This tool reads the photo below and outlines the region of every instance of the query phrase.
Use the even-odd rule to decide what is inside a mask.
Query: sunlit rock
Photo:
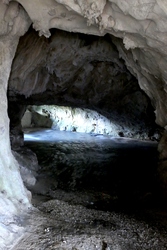
[[[43,105],[41,106],[29,106],[23,117],[21,121],[23,128],[49,128],[60,131],[66,131],[88,133],[110,135],[114,137],[126,137],[142,139],[150,139],[154,137],[155,140],[158,139],[160,135],[157,129],[157,138],[155,134],[156,130],[152,127],[145,128],[141,126],[142,122],[141,122],[140,126],[137,126],[137,122],[134,127],[129,120],[129,126],[126,127],[126,121],[124,124],[120,121],[119,116],[113,115],[111,120],[95,111],[88,109],[75,108],[67,107],[52,105]],[[151,129],[153,130],[151,135],[150,133]]]

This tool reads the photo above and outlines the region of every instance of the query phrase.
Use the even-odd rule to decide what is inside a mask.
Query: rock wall
[[[48,126],[48,122],[50,119],[50,128],[55,129],[53,130],[68,131],[87,133],[91,133],[118,136],[119,126],[113,123],[113,125],[110,120],[94,111],[93,111],[86,109],[75,108],[67,107],[60,107],[52,105],[48,106],[49,105],[43,105],[41,106],[35,106],[31,107],[32,113],[32,122],[30,127],[43,127],[47,128]],[[37,114],[40,114],[41,117],[43,117],[42,124],[38,117]],[[24,123],[24,116],[22,122]]]
[[[9,136],[9,120],[7,112],[7,92],[8,80],[11,68],[12,61],[15,53],[20,36],[26,31],[28,27],[27,23],[28,19],[23,9],[19,9],[19,4],[13,1],[10,5],[6,5],[2,0],[0,3],[0,90],[1,94],[0,103],[0,117],[1,115],[0,124],[0,215],[0,233],[1,237],[0,241],[1,249],[7,249],[7,245],[11,243],[13,239],[17,238],[23,229],[16,220],[16,216],[20,216],[21,213],[31,207],[30,202],[30,193],[26,190],[24,186],[20,175],[19,168],[18,164],[13,155],[11,151]]]
[[[146,121],[143,120],[144,125],[142,125],[142,120],[138,125],[137,121],[135,124],[135,118],[134,116],[133,124],[127,125],[129,121],[120,122],[119,115],[116,115],[109,119],[95,111],[89,109],[66,107],[62,106],[50,105],[45,105],[37,106],[28,106],[27,110],[22,118],[21,123],[23,129],[30,128],[50,128],[54,130],[63,131],[67,131],[87,133],[101,134],[106,135],[110,135],[114,137],[121,137],[134,138],[143,140],[159,140],[160,136],[160,130],[157,128],[157,130],[153,121],[148,126]],[[141,104],[141,112],[143,116],[146,116],[144,108],[144,111]]]

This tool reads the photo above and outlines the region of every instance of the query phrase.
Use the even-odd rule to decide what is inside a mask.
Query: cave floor
[[[88,135],[73,133],[59,133],[48,130],[41,131],[26,131],[25,141],[25,145],[34,151],[37,155],[41,167],[39,171],[36,184],[32,189],[32,203],[34,207],[27,219],[25,227],[25,232],[21,239],[10,249],[14,250],[33,249],[42,250],[46,249],[69,250],[124,250],[131,249],[144,250],[148,249],[153,250],[163,250],[167,249],[167,207],[161,202],[157,188],[156,177],[157,155],[156,156],[157,143],[133,140],[122,138],[114,138],[97,135]]]
[[[135,250],[133,249],[144,250],[148,249],[153,250],[163,250],[167,249],[167,214],[166,210],[152,209],[140,209],[132,212],[124,211],[106,211],[99,209],[95,209],[86,207],[85,204],[87,202],[91,203],[91,198],[95,201],[95,197],[92,193],[86,192],[66,192],[62,190],[57,190],[57,198],[53,199],[45,196],[33,195],[33,202],[34,208],[26,222],[25,232],[22,237],[11,249],[14,250],[45,250],[49,249],[66,250],[97,250]],[[107,197],[103,196],[106,203]],[[96,195],[103,195],[96,193]]]

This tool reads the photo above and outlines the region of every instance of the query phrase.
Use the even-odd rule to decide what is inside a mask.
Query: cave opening
[[[47,203],[50,199],[65,202],[71,205],[80,205],[88,209],[93,209],[101,211],[114,211],[126,213],[151,208],[155,208],[161,204],[161,199],[157,174],[158,155],[157,148],[161,133],[160,127],[155,124],[155,118],[154,109],[148,97],[140,88],[136,79],[127,69],[114,44],[111,45],[111,36],[100,37],[75,34],[53,29],[51,38],[47,39],[40,36],[31,28],[20,40],[13,63],[9,80],[8,95],[8,112],[10,120],[10,136],[13,153],[19,163],[21,175],[25,185],[32,193],[32,204],[38,207],[42,200]],[[91,117],[93,112],[99,112],[99,116],[105,117],[114,123],[116,127],[110,133],[105,130],[101,134],[101,130],[94,133],[90,130],[87,135],[80,132],[77,136],[76,125],[71,136],[69,131],[57,131],[50,127],[52,123],[41,125],[37,110],[42,109],[47,116],[51,106],[61,107],[67,106],[73,110],[77,109],[90,110]],[[30,123],[30,127],[23,128],[22,119],[27,109],[36,115],[36,127]],[[63,130],[70,124],[68,120]],[[25,58],[23,64],[22,54]],[[96,122],[100,121],[98,116]],[[52,230],[49,226],[47,230]],[[65,115],[62,120],[66,119]]]
[[[131,74],[125,65],[124,60],[120,57],[114,39],[111,35],[99,36],[71,33],[51,28],[51,38],[40,37],[31,26],[27,33],[21,38],[13,61],[8,88],[8,112],[10,120],[10,135],[12,148],[18,153],[23,153],[24,146],[28,146],[37,156],[40,165],[47,161],[48,169],[48,178],[55,176],[55,183],[59,180],[60,184],[54,184],[51,186],[65,187],[65,189],[86,188],[86,183],[91,190],[91,182],[94,190],[98,187],[107,191],[111,197],[120,197],[121,202],[127,199],[126,205],[131,199],[131,204],[140,201],[146,196],[149,201],[157,198],[158,190],[157,177],[157,143],[160,139],[161,131],[160,127],[155,124],[155,118],[154,109],[148,97],[140,88],[136,78]],[[76,132],[87,132],[91,135],[82,135],[83,142],[76,136],[68,144],[65,139],[69,134],[64,135],[61,130]],[[52,136],[60,137],[67,147],[67,156],[65,150],[55,144],[54,149]],[[46,145],[37,147],[37,141],[32,142],[36,139],[40,133],[41,141],[45,137],[50,146],[48,146],[46,159],[45,154]],[[30,186],[35,183],[36,174],[36,168],[29,185],[25,175],[27,170],[23,173],[27,187],[33,190]],[[30,115],[32,120],[28,128],[24,128],[23,121],[25,114]],[[83,116],[91,120],[91,127],[87,125],[85,120],[82,121],[82,126],[78,127]],[[58,108],[66,114],[55,118],[53,109],[58,113]],[[77,116],[72,124],[67,118],[70,109],[70,116]],[[100,119],[108,124],[99,129]],[[83,148],[85,137],[90,142]],[[31,142],[25,139],[28,135],[33,138]],[[59,129],[59,134],[55,134],[55,129]],[[77,149],[77,154],[73,148],[73,143]],[[76,153],[76,157],[72,157],[70,163],[70,157]],[[81,175],[75,173],[83,173],[83,181]],[[43,167],[47,176],[46,166]],[[38,131],[34,128],[44,128]],[[78,161],[78,167],[73,163]],[[71,164],[76,167],[70,168]],[[129,192],[130,196],[124,195]],[[104,135],[100,138],[99,134]],[[41,172],[41,176],[45,175]],[[145,183],[142,187],[141,183]],[[138,170],[136,171],[135,164]]]

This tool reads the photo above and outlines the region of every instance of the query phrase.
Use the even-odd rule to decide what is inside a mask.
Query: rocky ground
[[[150,209],[136,210],[132,212],[124,211],[106,211],[99,209],[94,205],[98,195],[103,197],[105,203],[110,198],[105,196],[105,194],[93,194],[86,192],[65,192],[61,190],[57,190],[54,200],[48,197],[40,196],[33,196],[33,203],[35,208],[29,216],[26,223],[26,229],[25,233],[19,241],[10,249],[15,250],[21,250],[25,249],[30,250],[38,249],[39,250],[49,249],[66,250],[96,250],[125,250],[129,249],[144,250],[148,249],[153,250],[159,249],[163,250],[167,249],[167,214],[165,210]]]
[[[28,134],[29,136],[25,143],[27,147],[31,148],[37,155],[41,167],[38,173],[36,185],[31,189],[33,196],[32,201],[34,208],[27,216],[26,220],[24,221],[25,231],[24,235],[9,250],[43,250],[47,249],[68,250],[135,250],[163,250],[167,249],[167,207],[162,202],[158,195],[156,183],[156,150],[157,144],[154,142],[141,142],[121,138],[109,140],[100,136],[89,137],[81,135],[72,139],[67,133],[65,137],[60,138],[60,133],[56,140],[56,134],[52,137],[52,141],[46,141],[49,136],[48,130],[43,136],[43,141],[41,142],[39,133],[34,134],[36,143],[32,142],[32,134]]]

